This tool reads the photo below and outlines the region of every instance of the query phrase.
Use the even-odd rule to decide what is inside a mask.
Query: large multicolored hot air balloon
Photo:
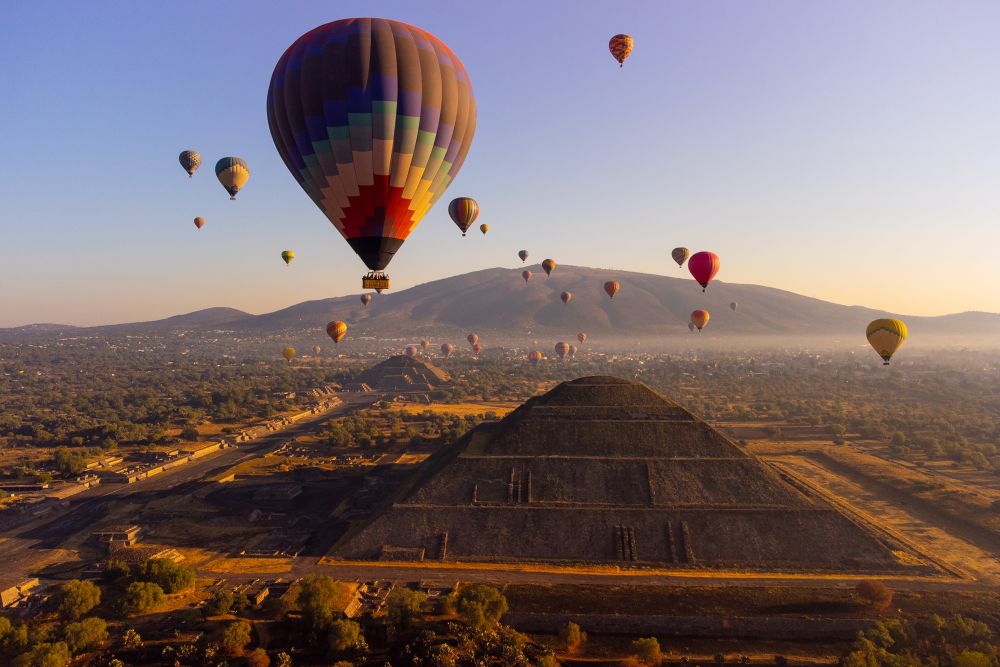
[[[350,18],[322,25],[302,35],[284,53],[275,66],[267,96],[268,122],[276,147],[291,174],[351,246],[371,272],[362,280],[365,288],[389,288],[388,279],[383,272],[401,245],[458,174],[469,150],[476,127],[476,106],[469,77],[460,60],[444,43],[426,31],[398,21],[373,18]]]
[[[533,274],[530,270],[525,270],[523,271],[522,271],[521,275],[526,284],[531,278]]]
[[[561,299],[564,304],[568,304],[568,303],[573,297],[572,293],[567,291],[563,291],[560,296]]]
[[[569,354],[570,346],[567,342],[557,342],[554,347],[555,352],[561,359],[565,359],[568,354]]]
[[[405,348],[404,352],[407,356],[411,358],[415,358],[418,352],[417,347],[413,345],[410,345]]]
[[[454,349],[454,345],[449,343],[443,343],[440,348],[442,355],[447,358],[452,353]]]
[[[193,174],[199,167],[201,165],[202,159],[199,153],[193,150],[184,150],[179,155],[179,161],[181,165],[191,178]]]
[[[248,166],[241,158],[235,157],[226,157],[221,159],[216,163],[215,170],[216,175],[220,183],[229,194],[231,200],[235,200],[237,194],[246,183],[250,174]]]
[[[474,355],[479,355],[483,348],[483,346],[479,343],[478,342],[472,345],[472,351]]]
[[[691,314],[691,323],[700,331],[706,326],[710,318],[710,314],[708,311],[699,309],[700,310],[694,310]]]
[[[474,333],[470,333],[467,337],[467,341],[468,341],[470,345],[474,346],[478,343],[479,339],[478,335]]]
[[[541,264],[541,265],[547,276],[551,275],[552,271],[556,268],[556,262],[551,259],[544,259]]]
[[[459,197],[450,201],[448,209],[449,215],[461,231],[464,237],[469,229],[473,225],[479,214],[480,208],[477,201],[469,197]]]
[[[585,343],[588,338],[587,334],[583,332],[581,332],[577,334],[577,338],[578,340],[581,344]]]
[[[737,311],[738,307],[738,302],[734,301],[730,303],[730,307],[734,312]]]
[[[872,321],[868,326],[866,332],[867,340],[873,348],[882,358],[885,365],[889,365],[893,355],[904,343],[908,335],[908,329],[904,322],[897,319],[885,318]]]
[[[526,260],[529,255],[528,251],[526,250],[521,250],[518,252],[518,256],[522,261],[522,262],[526,261]]]
[[[688,267],[691,274],[702,287],[704,292],[708,285],[718,272],[720,267],[720,260],[718,256],[712,252],[703,251],[693,254],[688,261]]]
[[[289,250],[285,250],[281,252],[281,257],[288,266],[294,258],[295,256],[294,251]]]
[[[200,229],[204,226],[205,222],[204,218],[200,216],[194,218],[194,224],[196,228]]]
[[[286,346],[282,351],[282,355],[289,364],[294,358],[296,354],[295,348],[290,346]]]
[[[634,47],[634,41],[632,37],[626,34],[617,34],[612,37],[609,42],[609,51],[622,68],[624,62],[630,55]]]
[[[528,353],[528,359],[533,365],[537,365],[543,358],[541,352],[537,350],[533,350]]]
[[[604,291],[608,294],[609,298],[613,298],[620,289],[620,282],[616,281],[606,281],[603,286]]]
[[[673,259],[678,265],[681,268],[690,255],[689,249],[684,247],[678,247],[671,250],[671,255]]]
[[[335,343],[339,343],[346,335],[348,328],[346,323],[342,321],[330,321],[326,328],[326,332],[329,337],[334,340]]]
[[[367,293],[363,293],[365,294],[360,295],[360,299],[364,307],[366,307],[371,303],[373,299],[372,295]]]
[[[427,350],[429,348],[430,344],[429,340],[425,339],[421,339],[420,345],[423,350]]]

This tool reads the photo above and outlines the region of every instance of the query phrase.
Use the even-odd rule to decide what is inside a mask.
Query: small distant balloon
[[[282,351],[282,355],[289,364],[294,358],[296,354],[295,348],[290,346],[286,346]]]
[[[612,37],[609,42],[609,51],[622,68],[624,62],[630,55],[634,47],[634,41],[632,37],[626,34],[617,34]]]
[[[199,216],[194,218],[194,225],[195,225],[197,229],[201,229],[205,224],[205,220],[203,217]]]
[[[527,250],[520,250],[518,253],[518,257],[520,258],[522,262],[526,261],[527,257],[529,256],[529,254]]]
[[[569,348],[568,355],[570,358],[574,358],[576,353],[577,353],[578,349],[576,345],[570,344]]]
[[[521,275],[526,284],[531,278],[533,274],[530,270],[525,270],[523,271],[522,271]]]
[[[565,359],[569,353],[570,349],[570,345],[565,342],[558,342],[554,347],[554,351],[561,359]]]
[[[738,307],[738,302],[734,302],[736,301],[730,303],[730,307],[734,312],[737,311]]]
[[[706,326],[710,318],[710,313],[706,310],[694,310],[691,314],[691,323],[700,331]]]
[[[471,346],[477,345],[479,340],[479,336],[475,333],[471,333],[467,336],[467,340]]]
[[[889,365],[892,357],[907,339],[908,329],[905,323],[897,319],[884,318],[871,321],[866,330],[866,336],[870,344],[883,360],[884,365]]]
[[[285,250],[281,252],[281,257],[288,266],[295,257],[294,251],[289,250]]]
[[[556,268],[556,262],[551,259],[546,259],[542,261],[541,265],[547,276],[551,275],[552,271]]]
[[[181,165],[191,178],[200,165],[201,165],[202,159],[199,153],[193,150],[184,150],[179,155],[179,161]]]
[[[480,210],[479,204],[473,199],[469,197],[458,197],[451,201],[448,208],[449,215],[461,231],[464,236],[475,221],[479,214]]]
[[[373,299],[372,295],[368,293],[363,293],[365,294],[360,295],[360,299],[364,307],[366,307],[371,303]]]
[[[229,194],[231,200],[236,200],[236,195],[246,183],[250,174],[249,169],[245,161],[237,157],[224,157],[217,162],[215,168],[216,175],[220,183]]]
[[[417,347],[413,345],[408,345],[404,351],[406,355],[411,358],[416,358],[418,351]]]
[[[541,352],[537,350],[533,350],[528,353],[528,359],[533,365],[537,365],[541,361],[543,357]]]
[[[484,223],[479,226],[480,232],[484,235],[489,231],[489,227],[488,225]]]
[[[346,323],[342,321],[332,321],[327,324],[326,330],[327,334],[335,343],[339,343],[346,335],[348,328]]]
[[[616,281],[608,281],[603,284],[604,291],[608,294],[609,298],[613,298],[621,288],[620,282]]]
[[[473,344],[472,347],[472,351],[474,355],[479,355],[483,348],[481,344],[477,342],[477,343]]]
[[[712,252],[702,251],[691,256],[688,262],[688,267],[691,274],[702,287],[704,292],[709,284],[718,272],[720,268],[720,260],[718,256]]]
[[[321,352],[321,347],[317,345],[312,348],[313,354],[318,356]]]
[[[681,268],[690,255],[689,249],[684,247],[677,247],[672,250],[671,255],[674,260],[678,265]]]
[[[452,353],[454,349],[454,345],[449,343],[443,343],[440,348],[442,355],[447,358]]]
[[[425,339],[421,339],[420,345],[423,350],[427,350],[429,348],[430,344],[429,340]]]
[[[581,332],[577,334],[577,338],[578,340],[581,344],[585,343],[588,338],[587,334],[583,332]]]
[[[564,304],[568,304],[568,303],[573,297],[572,293],[567,291],[563,291],[560,296],[561,299]]]
[[[690,332],[694,332],[695,330],[695,326],[693,322],[689,322],[688,325],[687,325]]]

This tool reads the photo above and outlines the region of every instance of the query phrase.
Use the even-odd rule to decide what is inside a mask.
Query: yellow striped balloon
[[[250,174],[247,164],[241,158],[235,157],[225,157],[218,161],[215,168],[216,175],[219,181],[229,194],[231,200],[235,200],[237,194],[246,183]]]
[[[868,326],[866,332],[867,340],[873,348],[882,358],[885,365],[889,365],[891,359],[894,354],[904,343],[908,334],[907,325],[898,319],[884,318],[872,321]]]
[[[281,252],[281,257],[287,265],[291,263],[295,256],[294,251],[290,250],[285,250]]]

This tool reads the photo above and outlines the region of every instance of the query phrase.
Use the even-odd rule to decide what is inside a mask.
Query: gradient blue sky
[[[518,248],[565,263],[679,275],[668,254],[675,245],[714,250],[722,257],[721,280],[770,285],[829,300],[913,314],[1000,309],[1000,7],[995,0],[684,1],[670,2],[288,1],[57,2],[36,0],[0,4],[0,60],[4,65],[0,118],[0,327],[41,321],[86,324],[152,319],[219,304],[261,313],[307,299],[358,292],[363,265],[285,171],[268,133],[264,103],[273,63],[295,38],[318,24],[344,17],[377,15],[411,22],[439,36],[464,60],[480,106],[478,132],[460,176],[388,267],[395,288],[484,267],[517,265]],[[478,198],[492,232],[463,239],[447,217],[446,201],[464,193]],[[251,165],[252,179],[233,204],[214,178],[213,162],[224,155],[240,155]],[[618,31],[634,35],[637,49],[621,71],[607,53],[607,38]],[[200,150],[206,163],[190,182],[175,159],[185,147]],[[278,254],[294,248],[298,259],[287,269]],[[208,219],[200,233],[190,222],[198,214]]]

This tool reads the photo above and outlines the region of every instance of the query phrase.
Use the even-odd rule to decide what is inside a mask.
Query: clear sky
[[[264,312],[309,299],[359,292],[364,266],[288,174],[268,134],[264,102],[271,71],[282,51],[303,32],[332,19],[371,15],[400,19],[435,33],[459,55],[471,75],[479,109],[478,130],[463,171],[388,267],[394,289],[479,268],[517,265],[518,248],[565,263],[679,275],[668,254],[675,245],[714,250],[723,258],[719,280],[774,286],[833,301],[911,314],[939,314],[967,310],[1000,310],[1000,2],[964,0],[706,0],[633,2],[428,0],[84,2],[0,2],[0,62],[4,63],[0,116],[0,327],[35,322],[89,324],[152,319],[215,305]],[[478,198],[491,233],[462,238],[447,216],[446,201],[463,193]],[[211,167],[223,155],[242,156],[253,174],[237,202],[229,202]],[[606,51],[608,38],[619,31],[634,35],[636,50],[621,70]],[[179,167],[177,153],[197,148],[206,162],[191,181]],[[285,247],[298,253],[290,268],[278,256]],[[191,223],[197,214],[208,220],[200,232]]]

